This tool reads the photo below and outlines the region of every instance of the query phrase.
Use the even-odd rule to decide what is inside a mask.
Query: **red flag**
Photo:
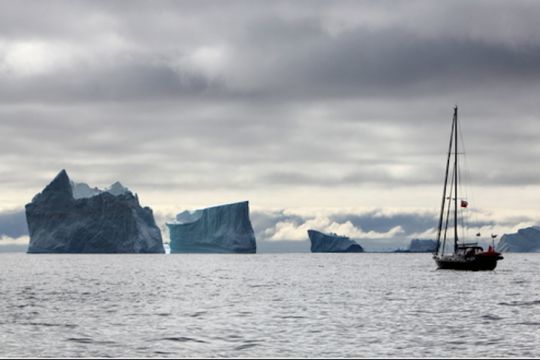
[[[468,206],[468,202],[465,200],[461,200],[461,207],[463,208],[467,208]]]

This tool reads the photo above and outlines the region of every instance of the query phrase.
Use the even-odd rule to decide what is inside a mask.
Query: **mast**
[[[452,207],[452,203],[451,200],[448,202],[448,206],[446,212],[446,219],[444,227],[444,235],[442,243],[442,249],[441,256],[444,255],[444,251],[446,247],[447,234],[449,221],[450,217],[450,211]],[[451,199],[452,199],[453,191],[452,192],[453,184],[453,174],[452,176],[452,181],[450,187],[450,191],[448,195],[448,199]]]
[[[458,211],[458,165],[457,159],[458,155],[457,148],[458,150],[458,133],[457,135],[458,130],[457,121],[458,121],[457,114],[458,109],[457,106],[454,109],[454,136],[455,140],[454,157],[454,196],[455,194],[454,203],[454,253],[456,253],[458,248],[458,231],[457,227],[458,223],[457,215]]]
[[[447,160],[446,164],[445,177],[444,185],[443,190],[442,201],[440,215],[438,228],[437,245],[436,249],[435,254],[439,253],[441,242],[441,236],[444,214],[445,206],[445,202],[447,194],[447,187],[451,154],[452,147],[453,141],[454,129],[456,118],[455,113],[452,121],[451,134],[449,144]]]

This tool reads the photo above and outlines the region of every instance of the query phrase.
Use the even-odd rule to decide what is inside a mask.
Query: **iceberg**
[[[191,212],[185,211],[177,215],[176,223],[167,223],[170,235],[170,245],[171,253],[256,253],[256,240],[249,216],[249,203],[245,201],[202,209]]]
[[[540,227],[534,226],[521,229],[516,233],[510,234],[504,234],[501,238],[497,245],[497,251],[502,252],[540,252]]]
[[[72,186],[73,197],[76,199],[89,198],[102,193],[107,192],[115,196],[121,195],[129,192],[129,189],[125,187],[118,181],[113,184],[108,188],[102,190],[96,187],[92,188],[86,183],[77,183],[70,180],[71,188]]]
[[[344,236],[340,236],[333,233],[327,234],[314,230],[308,230],[308,235],[311,242],[311,252],[315,253],[322,252],[352,252],[356,253],[360,252],[364,252],[364,250],[356,241],[352,240],[348,237]]]
[[[412,239],[408,250],[411,252],[435,252],[437,247],[437,242],[433,240],[429,239]]]
[[[164,253],[161,233],[155,222],[152,209],[148,207],[141,207],[137,196],[118,183],[103,191],[83,183],[78,184],[70,181],[66,171],[62,170],[44,190],[35,196],[30,203],[25,206],[30,239],[27,253]]]

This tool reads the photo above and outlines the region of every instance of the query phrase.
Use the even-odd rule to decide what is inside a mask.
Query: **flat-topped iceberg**
[[[311,242],[311,252],[317,253],[318,252],[355,252],[353,253],[363,252],[364,250],[356,241],[352,240],[348,237],[344,236],[340,236],[336,234],[331,233],[327,234],[314,230],[308,230],[308,235]]]
[[[540,227],[534,226],[518,230],[518,233],[508,234],[504,234],[497,245],[497,251],[502,252],[540,252]]]
[[[63,169],[44,190],[33,198],[31,203],[26,205],[26,216],[30,237],[28,253],[164,253],[161,233],[155,222],[152,210],[148,207],[141,207],[137,196],[117,182],[105,190],[90,187],[83,183],[78,184],[71,181]]]
[[[177,223],[167,223],[170,235],[170,243],[171,253],[256,253],[256,240],[249,216],[249,203],[245,201],[197,210],[193,212],[185,211],[177,215]]]

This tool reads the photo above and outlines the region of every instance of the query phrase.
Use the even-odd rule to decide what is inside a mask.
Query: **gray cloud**
[[[281,208],[301,206],[304,199],[320,198],[321,206],[333,205],[327,199],[335,197],[346,207],[395,189],[395,207],[405,206],[407,193],[440,186],[453,104],[461,106],[471,183],[489,188],[523,189],[525,185],[535,188],[540,181],[537,169],[540,107],[536,97],[540,72],[539,5],[529,1],[454,1],[442,4],[429,1],[364,1],[229,2],[226,6],[217,1],[150,2],[111,2],[55,1],[32,4],[21,2],[0,4],[0,155],[0,172],[3,206],[16,207],[26,202],[63,167],[77,179],[101,186],[120,180],[143,195],[143,201],[158,209],[170,205],[162,199],[175,197],[175,204],[204,195],[202,203],[244,194],[264,209],[277,197]],[[421,206],[435,207],[439,193],[422,201]],[[294,199],[289,193],[305,194],[302,199]]]
[[[11,210],[9,211],[0,212],[0,238],[4,236],[13,238],[17,238],[28,234],[28,230],[24,210]]]

